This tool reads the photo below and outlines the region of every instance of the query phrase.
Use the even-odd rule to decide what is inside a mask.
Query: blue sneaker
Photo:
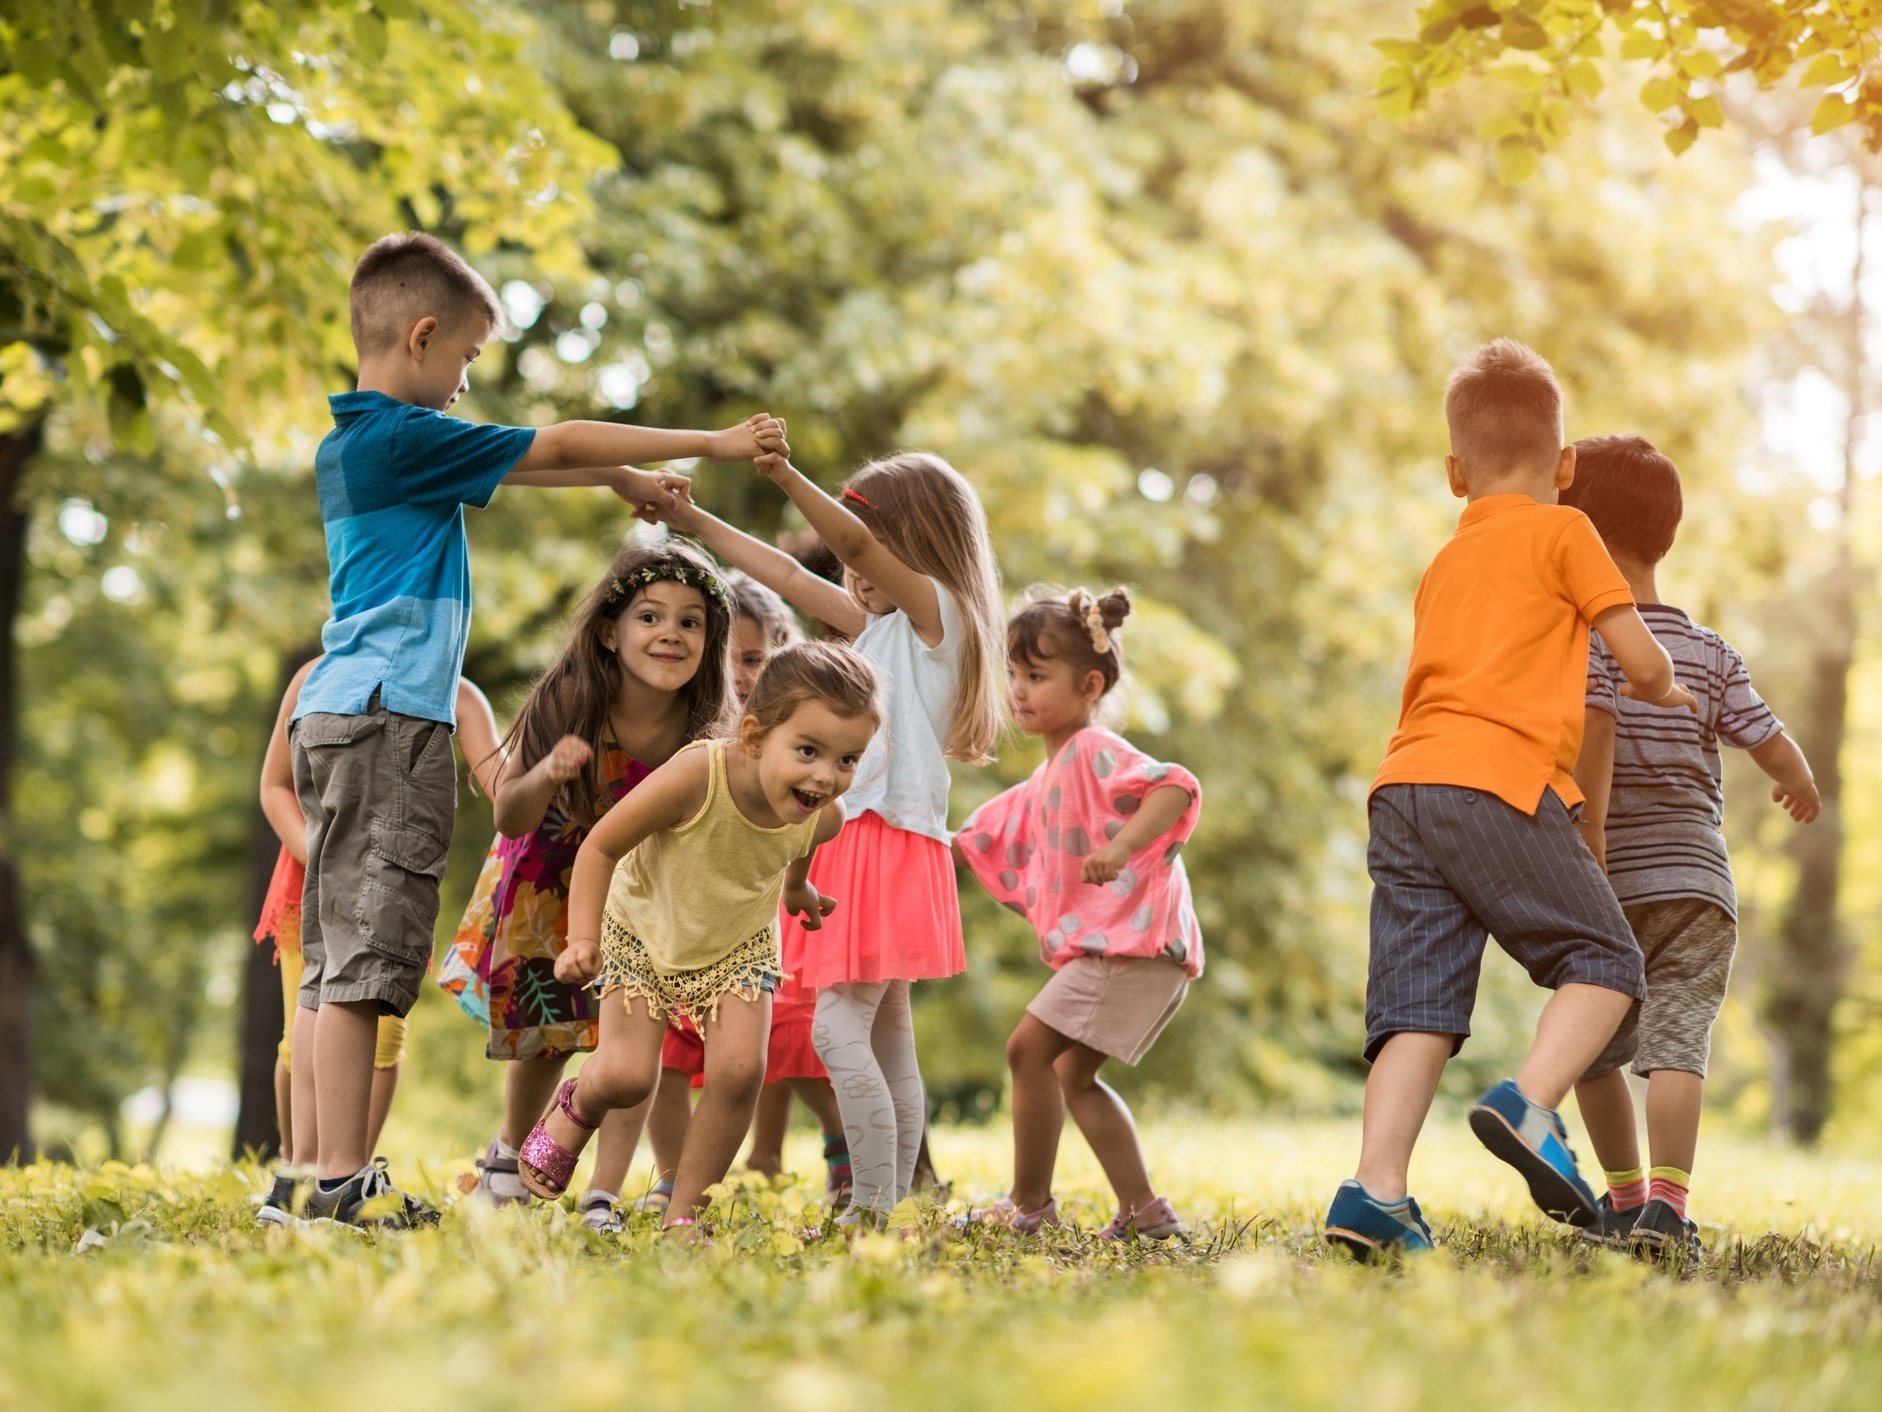
[[[1394,1252],[1419,1253],[1434,1250],[1434,1239],[1415,1199],[1408,1197],[1401,1202],[1383,1203],[1373,1198],[1357,1180],[1346,1180],[1337,1190],[1327,1216],[1325,1234],[1327,1241],[1345,1246],[1360,1261],[1371,1261]]]
[[[1473,1132],[1490,1152],[1516,1169],[1526,1180],[1533,1200],[1546,1215],[1577,1227],[1588,1227],[1600,1220],[1600,1207],[1591,1189],[1580,1176],[1575,1155],[1568,1144],[1566,1130],[1558,1113],[1530,1102],[1510,1078],[1486,1091],[1468,1117]]]

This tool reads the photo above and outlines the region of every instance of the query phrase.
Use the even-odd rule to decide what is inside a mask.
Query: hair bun
[[[1121,586],[1117,586],[1097,600],[1097,607],[1107,631],[1116,631],[1131,613],[1132,605],[1128,590]]]

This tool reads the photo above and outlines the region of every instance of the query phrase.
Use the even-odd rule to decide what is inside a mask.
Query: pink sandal
[[[518,1174],[524,1186],[538,1198],[554,1201],[564,1194],[577,1166],[579,1153],[570,1151],[548,1133],[544,1116],[532,1129],[518,1153]],[[570,1079],[561,1084],[554,1106],[576,1126],[589,1132],[595,1131],[599,1125],[585,1120],[575,1110],[572,1099],[578,1080]]]

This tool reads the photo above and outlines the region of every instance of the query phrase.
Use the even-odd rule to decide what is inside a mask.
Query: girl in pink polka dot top
[[[1008,624],[1007,671],[1010,705],[1021,730],[1043,737],[1047,758],[1031,778],[977,809],[955,837],[955,852],[999,901],[1031,920],[1040,937],[1042,959],[1055,972],[1029,1007],[1006,1047],[1013,1080],[1015,1175],[1010,1195],[967,1218],[1028,1233],[1060,1222],[1050,1187],[1066,1108],[1092,1147],[1118,1196],[1118,1213],[1102,1236],[1165,1239],[1185,1230],[1170,1202],[1154,1193],[1129,1109],[1097,1075],[1108,1058],[1136,1065],[1175,1013],[1203,965],[1202,940],[1180,852],[1200,817],[1200,785],[1183,767],[1153,760],[1097,721],[1122,674],[1121,626],[1131,609],[1121,587],[1095,600],[1081,588],[1065,596],[1035,588]]]

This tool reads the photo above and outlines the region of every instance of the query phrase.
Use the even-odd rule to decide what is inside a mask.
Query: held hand
[[[738,426],[707,434],[707,455],[713,459],[724,461],[752,460],[768,449],[783,445],[784,424],[781,420],[760,412]]]
[[[1698,704],[1692,692],[1676,682],[1666,696],[1658,700],[1646,703],[1657,707],[1667,709],[1685,708],[1697,713]],[[1642,699],[1630,682],[1623,682],[1619,688],[1619,694],[1632,699]]]
[[[577,736],[565,734],[544,758],[543,765],[548,776],[558,784],[565,784],[577,777],[593,756],[592,748],[588,742]]]
[[[1083,861],[1081,869],[1081,881],[1087,884],[1100,885],[1114,880],[1129,862],[1129,852],[1114,840],[1088,855]]]
[[[791,469],[787,449],[783,452],[762,454],[754,460],[754,468],[762,475],[775,481],[781,474]]]
[[[1772,790],[1772,800],[1783,807],[1794,821],[1801,824],[1813,823],[1821,813],[1821,798],[1814,781],[1810,781],[1798,790],[1793,790],[1781,783],[1774,784]]]
[[[687,477],[672,471],[645,471],[623,466],[614,475],[610,486],[617,497],[641,510],[649,506],[664,507],[688,484]]]
[[[600,969],[600,954],[598,944],[593,940],[584,939],[570,941],[554,962],[554,977],[559,984],[584,985],[594,980]]]
[[[787,915],[801,916],[805,930],[820,930],[823,918],[831,914],[838,904],[835,899],[822,894],[807,882],[800,886],[786,889],[782,901]]]

